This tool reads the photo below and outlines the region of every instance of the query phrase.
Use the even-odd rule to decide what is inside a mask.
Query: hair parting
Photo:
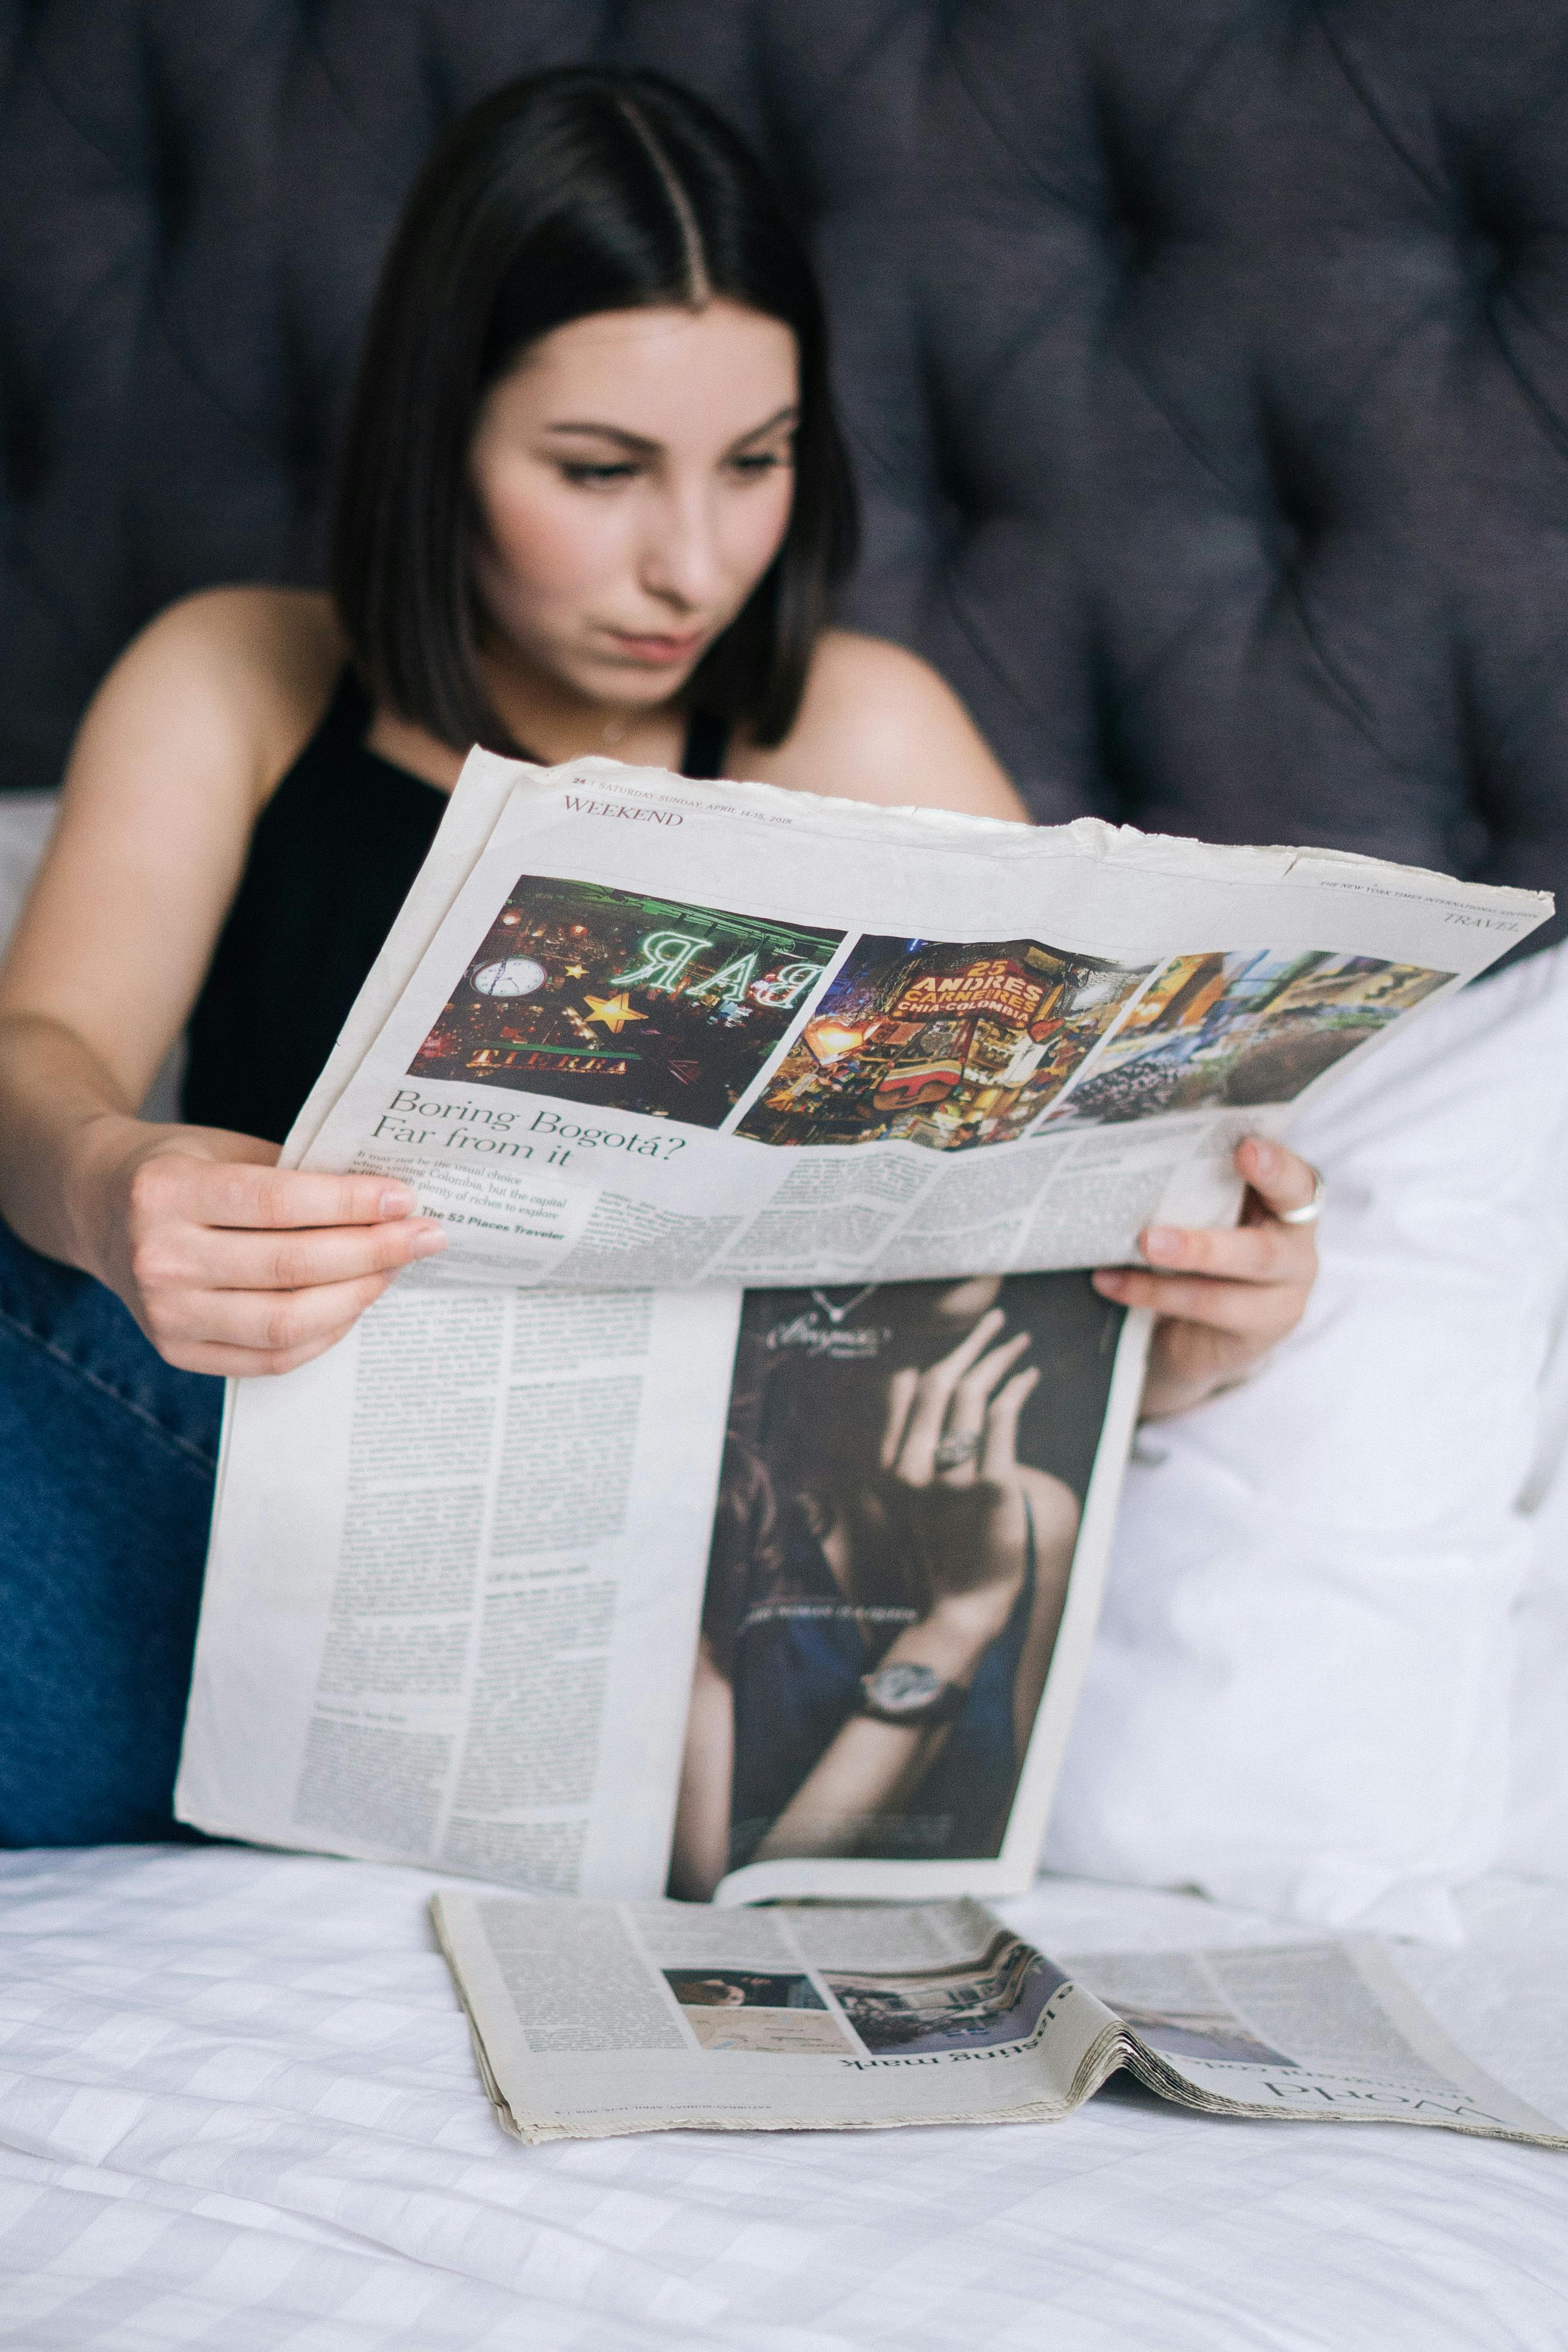
[[[628,97],[621,93],[615,101],[642,145],[662,187],[679,230],[685,258],[687,299],[692,309],[700,309],[714,298],[697,217],[668,157],[651,129],[642,110]]]

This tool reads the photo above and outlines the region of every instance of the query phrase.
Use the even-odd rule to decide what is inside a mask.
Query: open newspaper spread
[[[1223,1223],[1238,1206],[1229,1155],[1242,1134],[1278,1132],[1302,1100],[1545,919],[1549,899],[1316,851],[1204,848],[1086,822],[1044,830],[579,762],[548,772],[474,752],[399,919],[284,1150],[285,1165],[379,1171],[409,1181],[451,1236],[445,1256],[410,1270],[331,1353],[280,1380],[232,1383],[176,1811],[211,1832],[443,1868],[579,1897],[755,1899],[1008,1894],[1030,1879],[1094,1625],[1148,1331],[1096,1294],[1083,1268],[1128,1257],[1151,1217]]]
[[[1033,1876],[1055,1776],[1096,1620],[1116,1499],[1142,1383],[1145,1328],[1071,1272],[948,1284],[590,1293],[396,1286],[329,1354],[279,1380],[240,1383],[230,1405],[177,1801],[181,1817],[216,1833],[437,1866],[574,1895],[710,1896],[1017,1891]],[[976,1375],[996,1366],[989,1453],[939,1469],[939,1444],[898,1418],[910,1377],[978,1348]],[[963,1687],[957,1711],[910,1730],[860,1717],[861,1676],[929,1646],[955,1612],[974,1631],[947,1678]],[[1012,1415],[1001,1396],[1026,1360],[1037,1381]],[[815,1775],[847,1772],[847,1800],[811,1795]],[[904,1440],[893,1463],[881,1457],[892,1424]]]
[[[751,783],[700,783],[594,759],[547,772],[473,752],[428,861],[287,1145],[283,1164],[383,1172],[407,1181],[448,1230],[449,1249],[411,1280],[489,1279],[580,1288],[880,1281],[1089,1265],[1127,1260],[1150,1220],[1215,1223],[1237,1212],[1233,1147],[1246,1133],[1276,1134],[1336,1070],[1521,941],[1552,909],[1543,894],[1477,885],[1322,850],[1210,847],[1084,820],[1044,829],[928,810],[889,811]]]
[[[1408,2122],[1568,2148],[1568,2135],[1480,2071],[1449,2042],[1377,1946],[1367,1943],[1087,1956],[1051,1961],[973,1900],[906,1906],[783,1906],[736,1915],[668,1904],[538,1902],[442,1893],[431,1907],[472,2027],[481,2074],[501,2124],[526,2142],[669,2129],[877,2128],[900,2125],[1059,2120],[1123,2068],[1159,2095],[1212,2115],[1325,2121]]]

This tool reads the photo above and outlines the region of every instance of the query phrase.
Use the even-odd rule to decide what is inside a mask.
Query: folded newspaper
[[[1229,1155],[1246,1133],[1278,1134],[1302,1103],[1536,928],[1550,900],[1318,850],[1211,848],[1085,821],[1047,830],[579,762],[549,772],[474,752],[416,882],[283,1152],[285,1165],[374,1171],[408,1181],[450,1235],[445,1255],[410,1271],[330,1354],[280,1380],[231,1385],[177,1811],[211,1832],[428,1865],[586,1898],[902,1898],[1015,1893],[1032,1874],[1099,1604],[1118,1487],[1139,1402],[1147,1325],[1099,1297],[1083,1268],[1131,1258],[1151,1218],[1224,1223],[1239,1205]]]
[[[1458,881],[1326,850],[1204,846],[1084,819],[1057,829],[826,799],[753,783],[700,783],[594,759],[547,772],[473,752],[434,846],[286,1148],[284,1165],[387,1173],[407,1181],[448,1229],[449,1250],[420,1276],[588,1288],[881,1281],[1093,1265],[1128,1259],[1150,1219],[1219,1223],[1236,1213],[1235,1142],[1278,1132],[1334,1071],[1515,945],[1552,913],[1544,894]]]
[[[1124,2068],[1147,2089],[1204,2113],[1235,2116],[1415,2123],[1568,2148],[1568,2134],[1483,2074],[1447,2040],[1378,1946],[1367,1943],[1082,1956],[1054,1963],[973,1900],[902,1906],[781,1906],[736,1915],[679,1905],[536,1901],[440,1894],[431,1908],[472,2027],[482,2077],[502,2125],[525,2142],[667,2129],[877,2128],[900,2125],[1059,2120]]]

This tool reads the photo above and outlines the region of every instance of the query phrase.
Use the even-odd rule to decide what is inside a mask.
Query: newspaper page
[[[737,1912],[665,1904],[575,1904],[442,1893],[432,1904],[435,1924],[472,2026],[482,2074],[503,2125],[525,2141],[613,2136],[668,2128],[754,2129],[877,2127],[921,2122],[1053,2120],[1065,2116],[1119,2063],[1117,2020],[979,1904],[960,1900],[910,1906],[772,1906]]]
[[[1405,2121],[1568,2147],[1568,2137],[1559,2126],[1507,2091],[1455,2047],[1408,1987],[1380,1944],[1361,1938],[1344,1943],[1179,1952],[1070,1956],[1062,1961],[1076,1984],[1091,1991],[1121,2019],[1131,2037],[1128,2065],[1150,2088],[1209,2113],[1337,2121]]]
[[[1229,1153],[1245,1133],[1273,1134],[1352,1061],[1515,945],[1551,913],[1550,898],[1313,849],[1223,848],[1154,837],[1089,819],[1042,829],[926,810],[888,810],[747,783],[701,783],[593,759],[547,772],[474,751],[421,880],[285,1150],[285,1164],[378,1172],[405,1180],[448,1230],[449,1250],[414,1278],[595,1287],[913,1279],[1125,1262],[1148,1221],[1225,1223],[1238,1205]]]
[[[1016,1892],[1030,1881],[1100,1603],[1114,1508],[1141,1390],[1148,1320],[1103,1301],[1079,1272],[790,1292],[563,1292],[395,1286],[334,1350],[284,1378],[232,1387],[175,1810],[195,1827],[274,1844],[419,1863],[564,1894],[688,1896],[730,1906],[776,1895]]]
[[[1034,1877],[1058,1770],[1099,1613],[1114,1513],[1142,1389],[1148,1318],[1122,1317],[1077,1272],[747,1294],[742,1312],[672,1852],[671,1892],[726,1905],[790,1896],[909,1896],[1019,1891]],[[902,1686],[945,1683],[951,1704],[899,1720]],[[870,1715],[862,1702],[885,1692],[894,1703]]]
[[[482,2077],[502,2126],[526,2142],[669,2129],[883,2128],[898,2125],[1061,2120],[1123,2066],[1161,2095],[1206,2112],[1298,2119],[1412,2122],[1568,2148],[1568,2137],[1454,2050],[1375,1945],[1048,1959],[975,1901],[910,1906],[779,1906],[737,1915],[662,1904],[575,1904],[442,1893],[431,1908],[469,2020]]]
[[[175,1808],[195,1827],[275,1845],[427,1864],[508,1883],[573,1892],[663,1893],[740,1302],[733,1291],[544,1294],[489,1288],[427,1292],[396,1285],[331,1351],[282,1378],[232,1383]]]

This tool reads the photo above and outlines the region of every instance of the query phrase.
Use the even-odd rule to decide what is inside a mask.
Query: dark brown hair
[[[830,401],[824,311],[807,253],[765,175],[740,138],[701,100],[656,74],[572,67],[516,81],[475,106],[443,139],[414,187],[381,274],[351,408],[332,527],[331,583],[355,661],[371,693],[450,746],[517,750],[488,698],[479,667],[468,454],[482,397],[532,341],[575,319],[609,310],[726,299],[787,323],[798,342],[801,386],[792,511],[782,548],[739,615],[706,654],[684,693],[687,703],[777,743],[795,721],[816,639],[857,547],[854,491]]]

